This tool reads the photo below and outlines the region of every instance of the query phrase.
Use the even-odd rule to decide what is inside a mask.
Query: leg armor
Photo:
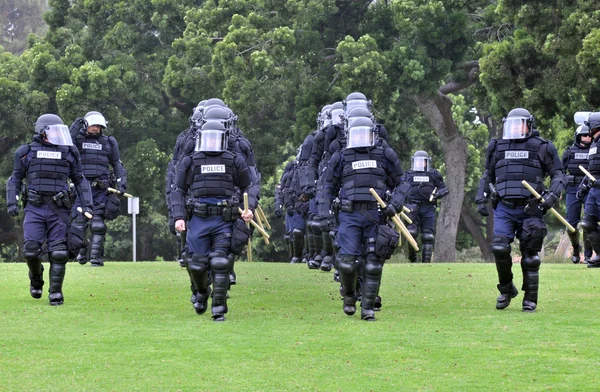
[[[40,256],[42,251],[40,242],[35,241],[24,241],[23,254],[26,260],[29,269],[30,289],[30,294],[33,298],[37,299],[41,298],[44,283],[43,278],[43,270],[44,270]]]
[[[411,247],[413,246],[409,246],[408,249],[408,256],[409,262],[414,263],[417,261],[417,255],[416,251]],[[407,226],[407,229],[413,238],[416,240],[418,235],[418,229],[416,225],[415,224],[411,224]]]
[[[362,306],[361,318],[370,321],[375,320],[374,313],[373,314],[375,300],[379,291],[384,261],[373,253],[369,253],[366,258],[364,269],[362,288],[362,295],[361,308]]]
[[[592,246],[589,241],[587,233],[583,232],[584,252],[584,263],[588,263],[592,256],[593,252]]]
[[[216,251],[209,254],[209,265],[213,275],[213,290],[212,311],[213,319],[216,321],[224,321],[225,319],[224,314],[228,312],[227,305],[227,291],[229,287],[229,273],[233,265],[227,255],[224,251]]]
[[[88,219],[81,214],[77,214],[77,216],[71,221],[69,229],[69,244],[73,247],[70,249],[74,252],[78,252],[76,257],[78,262],[83,265],[87,263],[88,249],[86,237],[85,233],[88,226]]]
[[[422,262],[425,263],[431,263],[433,253],[434,241],[434,236],[433,232],[426,231],[422,233],[422,243],[423,247]],[[409,248],[412,249],[412,247]]]
[[[291,260],[293,256],[294,253],[293,248],[293,242],[291,236],[287,234],[285,234],[283,238],[284,238],[285,246],[288,253],[288,260]]]
[[[539,281],[539,270],[541,262],[537,252],[533,252],[529,250],[521,249],[522,255],[521,266],[523,274],[523,285],[522,290],[525,290],[522,309],[525,312],[534,312],[537,305]]]
[[[64,298],[62,293],[62,289],[69,253],[66,243],[66,239],[54,241],[48,244],[48,256],[50,263],[50,278],[49,299],[50,305],[55,306],[62,305],[64,302]]]
[[[301,262],[302,257],[303,253],[304,243],[304,231],[298,229],[294,229],[292,233],[293,247],[293,252],[294,250],[293,256],[291,262],[293,263],[297,263]]]
[[[316,226],[312,220],[307,222],[306,229],[306,239],[308,247],[309,260],[307,265],[309,269],[318,269],[320,265],[320,262],[317,263],[315,259],[317,255],[316,238],[317,236],[315,232],[315,226]]]
[[[90,223],[90,228],[92,235],[90,247],[90,261],[93,266],[103,266],[103,262],[101,258],[103,254],[104,246],[105,235],[107,231],[107,227],[102,218],[98,215],[94,215]]]
[[[236,274],[234,270],[234,267],[235,255],[231,253],[231,254],[228,255],[229,260],[232,266],[229,275],[230,285],[234,285],[237,283],[236,278]]]
[[[207,309],[207,303],[210,292],[208,281],[208,277],[209,261],[207,257],[196,254],[195,253],[187,262],[187,268],[190,279],[194,302],[194,308],[197,314],[203,314]]]
[[[581,225],[584,230],[584,233],[587,234],[588,241],[596,254],[596,256],[589,261],[588,268],[600,267],[600,257],[597,255],[600,255],[600,229],[597,224],[594,217],[584,214],[583,220],[581,221]]]
[[[331,271],[334,260],[334,253],[332,239],[329,232],[321,232],[324,254],[321,264],[320,269],[327,272]]]
[[[518,291],[513,282],[511,248],[509,239],[505,237],[494,236],[491,244],[492,252],[495,258],[495,262],[498,274],[499,284],[497,285],[500,295],[497,299],[496,308],[499,309],[504,309],[509,306],[511,299],[517,296]]]
[[[573,248],[573,253],[571,258],[572,262],[576,264],[579,263],[580,258],[580,254],[581,248],[579,238],[579,232],[577,229],[575,232],[571,232],[567,229],[567,233]]]
[[[344,305],[343,306],[344,313],[348,315],[353,315],[356,311],[356,307],[357,293],[356,293],[358,274],[360,267],[360,263],[357,257],[353,255],[339,255],[337,259],[338,259],[341,287],[341,293],[343,296]]]

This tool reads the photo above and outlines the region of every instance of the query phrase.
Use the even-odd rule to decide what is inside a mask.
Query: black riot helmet
[[[533,131],[535,119],[528,110],[521,108],[516,108],[511,110],[505,118],[503,118],[503,134],[502,138],[508,140],[515,140],[527,138]]]
[[[429,156],[426,151],[419,150],[414,153],[413,157],[411,157],[411,170],[416,171],[426,171],[430,170],[431,166],[430,162],[431,158]]]
[[[37,120],[35,124],[35,133],[43,137],[48,143],[56,145],[61,145],[65,146],[69,145],[73,145],[69,130],[69,128],[65,125],[60,117],[54,114],[42,114]]]
[[[346,148],[361,148],[374,146],[376,144],[374,128],[374,124],[371,119],[364,117],[360,117],[352,120],[348,125],[346,132],[346,137],[347,143]]]
[[[586,147],[590,145],[591,144],[591,140],[588,142],[583,142],[581,138],[583,136],[587,136],[591,137],[590,131],[588,126],[584,124],[580,124],[576,130],[575,135],[575,142]]]
[[[200,130],[200,134],[196,141],[195,151],[200,151],[210,153],[215,153],[224,151],[227,149],[228,137],[228,132],[224,125],[219,121],[212,120],[204,123]]]
[[[343,102],[343,108],[345,113],[348,113],[352,108],[359,107],[370,108],[371,104],[371,101],[367,100],[366,96],[359,92],[354,92],[349,94]]]
[[[592,137],[595,138],[598,131],[599,133],[600,129],[600,112],[593,112],[589,114],[588,119],[583,123],[587,126]]]
[[[339,101],[332,104],[330,110],[330,116],[332,125],[339,125],[343,124],[344,113],[343,104],[341,101]]]

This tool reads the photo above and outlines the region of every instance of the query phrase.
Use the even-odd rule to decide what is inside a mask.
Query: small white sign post
[[[136,262],[136,215],[139,214],[139,197],[127,198],[128,202],[128,214],[132,214],[133,247],[133,262]]]

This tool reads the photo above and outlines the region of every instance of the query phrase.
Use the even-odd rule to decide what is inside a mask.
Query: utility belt
[[[109,183],[107,182],[102,181],[98,180],[95,180],[90,183],[91,188],[106,189],[109,187]]]
[[[513,208],[525,206],[531,202],[529,201],[536,200],[534,199],[526,199],[522,198],[514,199],[506,199],[502,198],[504,199],[500,199],[500,203],[510,208]]]
[[[377,209],[379,206],[377,202],[365,201],[354,201],[345,199],[340,201],[339,210],[345,212],[353,212],[356,210],[364,210]]]
[[[569,175],[568,178],[567,185],[578,185],[582,182],[585,177],[586,176],[579,176]]]
[[[226,202],[228,201],[221,202],[217,205],[214,205],[193,201],[187,204],[187,208],[188,216],[194,215],[199,217],[204,218],[212,216],[222,216],[226,222],[233,221],[237,220],[240,216],[237,204]]]
[[[70,193],[66,191],[62,191],[54,195],[45,194],[32,190],[28,190],[27,195],[27,199],[30,204],[34,206],[39,207],[46,203],[54,203],[57,207],[71,209],[73,205],[74,201],[74,194]]]

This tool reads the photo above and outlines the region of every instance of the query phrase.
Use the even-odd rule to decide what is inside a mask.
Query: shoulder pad
[[[79,159],[80,155],[80,153],[77,147],[73,145],[69,146],[68,147],[68,151],[72,153],[76,158],[77,159]]]
[[[381,146],[377,146],[377,148],[383,149],[383,153],[385,157],[391,160],[399,159],[398,158],[396,153],[391,147],[387,146],[385,147]]]
[[[22,157],[26,155],[30,150],[30,145],[28,144],[24,144],[20,146],[16,149],[15,156]]]

